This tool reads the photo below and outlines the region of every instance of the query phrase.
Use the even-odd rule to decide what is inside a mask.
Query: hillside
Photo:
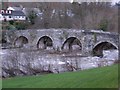
[[[117,88],[118,86],[118,64],[110,66],[108,66],[100,68],[91,69],[82,71],[74,72],[68,72],[57,74],[40,75],[39,76],[17,77],[5,79],[3,79],[3,88],[21,88],[19,87],[24,88]]]
[[[19,2],[11,2],[3,4],[3,7],[7,5],[10,6],[20,6],[26,8],[25,12],[29,15],[27,16],[32,18],[29,20],[33,23],[27,26],[29,27],[26,27],[30,29],[50,28],[68,28],[83,29],[87,30],[96,29],[101,29],[105,31],[116,32],[118,32],[118,6],[116,5],[112,6],[110,2],[104,3],[106,2],[93,3],[89,3],[85,2],[80,4],[76,2],[72,3],[67,3],[69,2],[64,3],[52,2],[45,3],[45,2],[26,2],[27,3]],[[32,14],[37,13],[37,17],[33,18],[34,17],[30,15],[34,15]],[[34,11],[36,12],[31,12]],[[34,9],[35,8],[37,9]]]

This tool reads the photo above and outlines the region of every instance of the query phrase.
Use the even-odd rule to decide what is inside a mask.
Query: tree
[[[25,22],[16,21],[14,24],[14,27],[18,30],[23,30],[27,28],[27,23]]]
[[[28,17],[31,23],[31,24],[35,24],[35,20],[37,16],[35,12],[33,10],[29,12]]]
[[[111,6],[111,3],[107,2],[84,2],[80,3],[76,2],[71,3],[67,2],[65,3],[59,2],[39,2],[41,3],[37,3],[37,7],[39,7],[41,15],[34,19],[35,13],[30,14],[30,21],[35,25],[31,25],[30,28],[69,28],[86,29],[104,29],[104,31],[107,25],[107,30],[111,30],[114,31],[118,30],[117,27],[118,26],[117,23],[118,18],[117,10],[117,6]],[[74,15],[70,16],[68,15],[68,11],[69,11]],[[105,18],[107,21],[107,22],[104,20]],[[35,24],[33,23],[36,22]]]
[[[108,25],[108,21],[104,19],[104,20],[101,21],[99,26],[99,30],[100,29],[104,31],[107,31]]]

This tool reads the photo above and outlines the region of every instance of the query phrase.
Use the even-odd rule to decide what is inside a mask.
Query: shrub
[[[27,24],[24,22],[15,22],[14,25],[15,26],[17,30],[22,30],[27,28]]]
[[[13,22],[15,21],[11,20],[10,19],[9,24],[13,25],[15,23]]]
[[[15,26],[13,25],[8,25],[10,24],[2,26],[2,29],[5,30],[16,30]]]
[[[30,11],[32,12],[29,12],[28,18],[29,18],[31,24],[35,24],[35,20],[37,16],[35,12],[34,11]]]
[[[99,25],[99,29],[104,30],[102,31],[107,31],[108,25],[108,21],[106,20],[102,20]]]
[[[16,27],[13,25],[9,25],[8,28],[8,30],[16,30]]]

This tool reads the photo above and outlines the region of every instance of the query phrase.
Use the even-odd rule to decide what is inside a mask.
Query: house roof
[[[12,15],[15,16],[25,16],[25,14],[21,11],[12,11]]]
[[[2,13],[3,16],[25,16],[25,14],[21,11],[12,11],[12,13],[11,14],[7,13]]]
[[[7,10],[11,9],[10,10],[12,9],[17,10],[22,10],[22,8],[20,7],[8,7]]]

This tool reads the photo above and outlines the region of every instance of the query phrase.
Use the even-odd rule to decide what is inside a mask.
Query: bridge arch
[[[24,36],[20,36],[16,39],[15,39],[14,43],[13,43],[15,47],[24,47],[24,45],[28,44],[28,38]]]
[[[79,39],[75,37],[70,37],[66,39],[63,44],[61,48],[63,50],[69,51],[78,50],[82,50],[82,45]]]
[[[49,49],[53,48],[53,41],[51,37],[47,36],[43,36],[40,38],[39,39],[37,43],[37,49]]]
[[[113,50],[118,49],[117,45],[116,45],[113,43],[109,41],[100,41],[102,42],[98,42],[93,48],[93,55],[96,56],[103,56],[103,50]]]

